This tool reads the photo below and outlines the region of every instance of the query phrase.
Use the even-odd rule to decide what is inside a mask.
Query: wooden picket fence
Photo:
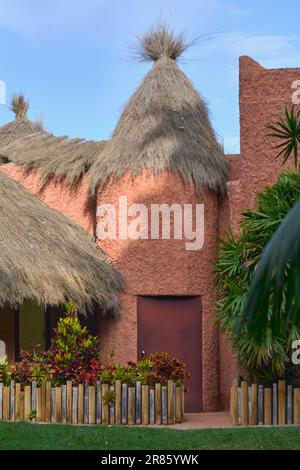
[[[235,384],[231,387],[230,402],[230,413],[232,424],[245,426],[252,425],[300,425],[300,388],[295,387],[286,384],[286,381],[281,380],[271,386],[266,386],[255,384],[248,386],[247,381],[242,381],[240,385]]]
[[[9,387],[0,383],[0,420],[9,421],[23,421],[76,424],[92,424],[141,425],[157,424],[170,425],[182,422],[184,418],[184,388],[176,385],[173,381],[168,381],[167,385],[156,384],[152,387],[137,382],[135,387],[131,387],[118,381],[113,385],[97,383],[96,387],[83,384],[76,386],[69,382],[59,387],[53,387],[50,382],[43,383],[38,387],[36,381],[22,389],[20,384],[12,381]]]

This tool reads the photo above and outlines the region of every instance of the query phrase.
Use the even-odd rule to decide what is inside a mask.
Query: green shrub
[[[291,342],[295,339],[300,339],[300,333],[298,329],[291,324],[287,335],[282,319],[278,319],[278,332],[275,337],[271,328],[266,328],[263,344],[257,344],[253,337],[247,333],[247,325],[241,325],[243,331],[239,331],[242,308],[243,309],[253,273],[266,245],[289,211],[300,197],[300,174],[296,172],[287,172],[280,176],[277,183],[258,194],[257,199],[258,206],[257,210],[247,210],[243,215],[243,219],[240,226],[240,236],[235,236],[230,233],[226,239],[222,241],[219,256],[216,263],[217,281],[217,288],[220,298],[217,304],[218,318],[221,322],[223,331],[228,333],[234,350],[238,357],[240,367],[250,378],[268,381],[274,378],[295,374],[289,360]]]

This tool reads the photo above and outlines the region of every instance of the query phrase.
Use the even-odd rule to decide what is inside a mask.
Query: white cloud
[[[231,56],[237,57],[243,55],[248,55],[261,62],[263,66],[270,67],[291,67],[299,65],[300,58],[298,45],[299,43],[299,38],[294,36],[272,35],[255,35],[245,34],[241,32],[221,34],[208,45],[207,51],[213,51]]]

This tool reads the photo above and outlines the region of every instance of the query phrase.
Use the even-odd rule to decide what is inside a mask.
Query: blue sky
[[[266,67],[300,67],[299,28],[300,0],[288,0],[284,2],[275,0],[228,0],[134,0],[0,0],[0,79],[6,83],[8,99],[13,92],[22,90],[31,103],[30,118],[42,118],[46,128],[55,134],[84,137],[90,139],[104,139],[109,138],[125,103],[149,69],[150,65],[133,63],[130,59],[129,44],[135,43],[135,37],[159,17],[165,19],[176,32],[185,31],[190,39],[206,34],[210,35],[208,40],[201,42],[186,53],[186,61],[180,65],[209,104],[213,124],[227,152],[239,152],[238,85],[238,56],[249,55]],[[0,105],[0,125],[11,120],[12,116],[7,107]]]

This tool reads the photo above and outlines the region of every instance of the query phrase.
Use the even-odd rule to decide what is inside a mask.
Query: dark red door
[[[138,358],[141,359],[144,353],[147,354],[165,351],[169,353],[172,357],[176,357],[184,361],[187,365],[188,369],[191,374],[191,378],[186,381],[186,387],[190,390],[185,395],[185,411],[190,413],[202,411],[202,347],[201,318],[202,310],[201,297],[154,297],[138,296],[137,300],[138,336]]]

